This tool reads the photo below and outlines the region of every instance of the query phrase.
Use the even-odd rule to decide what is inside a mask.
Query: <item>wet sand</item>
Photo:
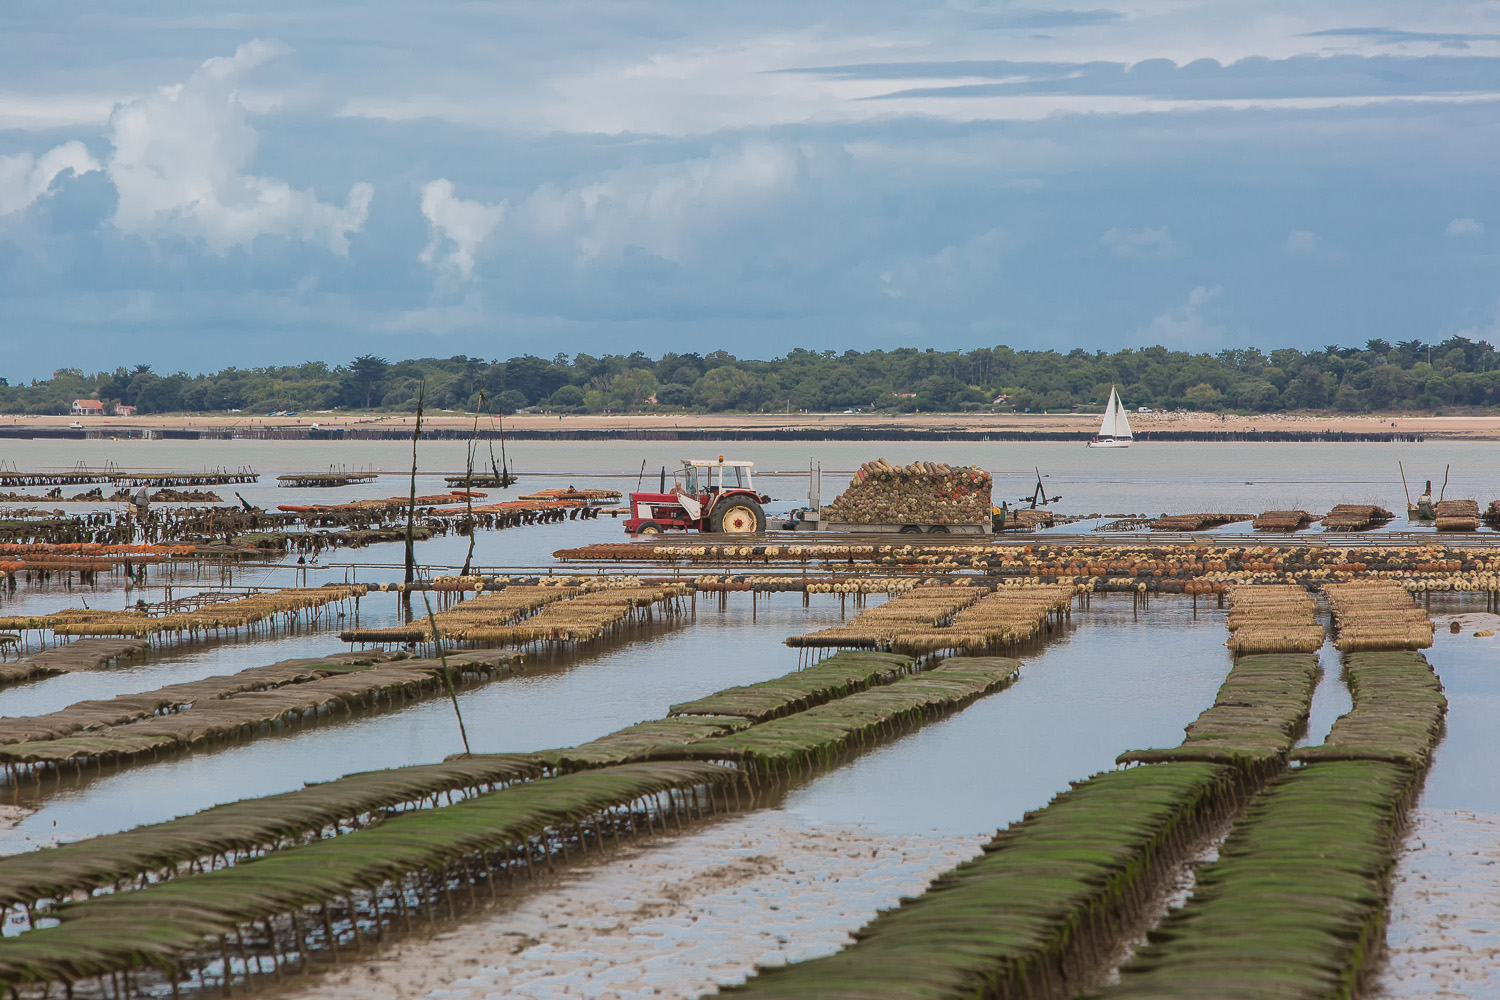
[[[1500,996],[1500,815],[1459,810],[1418,810],[1401,853],[1393,882],[1391,921],[1387,934],[1388,963],[1370,994],[1371,1000],[1406,1000],[1410,998],[1467,998]]]
[[[904,896],[920,893],[935,876],[977,853],[986,836],[886,835],[857,826],[807,823],[792,813],[776,810],[739,816],[680,837],[641,841],[598,867],[576,871],[493,912],[429,937],[412,939],[317,978],[292,994],[310,1000],[397,1000],[424,997],[464,1000],[516,997],[625,1000],[698,997],[718,985],[742,981],[757,964],[779,964],[831,953],[849,943],[849,933]]]
[[[1098,414],[931,413],[897,414],[775,413],[771,414],[620,414],[586,415],[524,414],[504,418],[506,430],[559,432],[584,430],[635,431],[686,429],[732,432],[747,430],[803,430],[813,435],[840,428],[878,428],[896,431],[950,429],[974,432],[1095,433],[1100,419]],[[1436,416],[1417,414],[1360,415],[1308,413],[1240,415],[1188,412],[1129,415],[1136,435],[1157,431],[1195,431],[1212,432],[1273,431],[1412,434],[1430,438],[1500,440],[1500,415]],[[321,428],[410,428],[415,418],[408,414],[363,414],[340,411],[281,417],[242,414],[172,415],[129,417],[12,416],[0,419],[0,427],[66,428],[75,418],[91,431],[158,429],[307,428],[316,422]],[[473,427],[473,415],[448,410],[424,414],[425,427],[462,431]]]
[[[32,808],[16,805],[0,804],[0,829],[10,829],[34,812]]]

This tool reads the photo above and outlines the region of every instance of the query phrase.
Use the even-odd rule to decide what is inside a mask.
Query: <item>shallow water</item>
[[[1115,756],[1128,749],[1178,745],[1185,726],[1210,704],[1230,667],[1223,612],[1200,609],[1195,620],[1190,600],[1157,600],[1138,616],[1129,597],[1095,595],[1087,610],[1074,610],[1069,631],[1022,656],[1022,676],[1009,690],[980,700],[958,714],[873,751],[789,794],[785,808],[810,821],[866,824],[885,833],[988,834],[1044,804],[1068,783],[1114,767]]]
[[[1322,743],[1336,720],[1352,708],[1352,696],[1342,673],[1340,655],[1331,640],[1326,642],[1319,652],[1320,667],[1307,722],[1303,732],[1295,742],[1295,746],[1310,746]],[[1320,617],[1326,621],[1326,608],[1320,612]]]
[[[755,460],[762,489],[783,501],[777,510],[806,504],[808,463],[822,463],[824,503],[837,494],[860,463],[881,456],[898,463],[921,459],[984,467],[997,476],[996,501],[1030,495],[1039,468],[1049,493],[1064,496],[1053,509],[1066,513],[1258,512],[1268,509],[1306,509],[1319,514],[1338,502],[1377,503],[1401,515],[1406,501],[1397,462],[1404,464],[1411,497],[1420,493],[1425,478],[1441,489],[1445,471],[1451,467],[1446,498],[1479,500],[1481,508],[1500,496],[1500,443],[1463,441],[1363,444],[1325,443],[1139,443],[1128,449],[1099,451],[1068,443],[901,442],[672,442],[650,441],[556,442],[518,441],[507,443],[507,457],[525,477],[507,496],[547,486],[574,484],[627,491],[634,487],[644,461],[648,485],[664,464],[670,472],[683,458],[725,456]],[[18,468],[68,468],[81,461],[94,466],[110,460],[128,468],[177,469],[251,465],[263,474],[259,484],[221,489],[221,496],[233,503],[233,490],[267,509],[286,503],[338,502],[363,497],[405,495],[412,453],[407,442],[161,441],[9,441],[0,442],[0,457]],[[331,464],[386,470],[376,484],[328,490],[278,489],[275,475],[325,469]],[[438,474],[463,472],[466,443],[434,440],[420,445],[420,493],[446,489]],[[619,524],[608,521],[556,525],[558,538],[620,537]],[[541,550],[524,541],[503,560],[519,564],[521,552]],[[1242,534],[1250,529],[1240,524],[1220,530]],[[533,527],[503,534],[547,532]],[[1400,516],[1389,530],[1409,527]],[[480,464],[489,460],[482,445]]]
[[[1431,810],[1461,809],[1485,813],[1500,813],[1500,769],[1495,766],[1496,753],[1500,750],[1500,644],[1495,637],[1475,638],[1473,627],[1464,628],[1457,634],[1450,633],[1444,612],[1477,610],[1483,605],[1476,600],[1462,602],[1451,599],[1433,601],[1432,612],[1437,625],[1433,648],[1424,652],[1443,683],[1448,703],[1445,733],[1434,754],[1432,766],[1426,777],[1420,807]]]
[[[725,687],[771,678],[797,668],[797,653],[782,644],[784,636],[833,625],[842,617],[838,601],[829,595],[803,609],[799,594],[751,602],[745,594],[721,612],[714,601],[699,601],[696,615],[628,628],[594,650],[540,661],[535,672],[469,689],[458,697],[474,752],[524,751],[576,745],[640,721],[664,716],[672,703],[700,697]],[[20,802],[40,800],[40,809],[0,836],[0,851],[15,852],[57,839],[68,840],[166,819],[235,799],[284,791],[356,771],[435,761],[462,750],[450,702],[437,697],[391,712],[365,713],[321,723],[278,730],[251,741],[96,773],[90,767],[81,781],[71,777],[20,786]]]
[[[856,824],[872,836],[970,837],[991,832],[1133,747],[1175,745],[1185,724],[1209,704],[1228,667],[1222,613],[1201,603],[1196,622],[1186,598],[1159,598],[1137,618],[1126,598],[1097,596],[1065,635],[1026,654],[1022,678],[1011,688],[793,789],[785,806],[795,819],[816,828]],[[753,458],[764,470],[805,470],[809,457],[845,471],[874,456],[980,464],[997,472],[997,498],[1028,493],[1039,465],[1063,512],[1133,513],[1196,510],[1326,509],[1336,502],[1375,502],[1399,512],[1404,501],[1395,462],[1404,461],[1413,489],[1453,464],[1448,496],[1487,502],[1500,495],[1498,444],[1478,442],[1362,445],[1141,444],[1126,451],[1089,452],[1075,445],[628,442],[515,444],[507,449],[521,470],[554,470],[490,499],[567,483],[629,490],[643,458],[653,468],[685,456],[719,454]],[[807,611],[795,594],[758,602],[753,623],[749,595],[732,595],[725,612],[702,600],[692,623],[654,626],[642,642],[612,645],[537,673],[470,690],[460,697],[476,750],[517,750],[572,745],[665,711],[667,704],[785,672],[797,663],[782,637],[838,620],[839,607],[832,597],[815,598]],[[3,852],[155,821],[222,801],[279,791],[356,770],[438,759],[459,749],[450,706],[436,699],[395,711],[284,731],[254,741],[46,787],[40,810],[0,837]],[[409,449],[398,442],[6,442],[0,457],[20,467],[68,467],[81,460],[154,468],[256,465],[265,479],[238,491],[262,507],[405,494]],[[1441,632],[1429,656],[1449,692],[1448,729],[1422,793],[1422,816],[1500,815],[1500,771],[1493,766],[1500,730],[1500,649],[1495,640]],[[145,665],[74,675],[0,692],[0,712],[10,715],[45,711],[71,702],[345,647],[326,630],[261,641],[167,648]],[[1431,821],[1422,830],[1423,853],[1404,856],[1398,871],[1392,944],[1444,929],[1444,903],[1408,895],[1423,879],[1454,887],[1489,884],[1487,857],[1463,846],[1489,826]],[[619,523],[605,518],[481,533],[474,558],[479,566],[548,565],[554,548],[623,538]],[[400,544],[324,553],[319,566],[240,566],[233,582],[273,586],[400,579]],[[3,613],[126,604],[124,587],[111,583],[88,591],[27,587],[0,602]],[[316,491],[277,489],[273,476],[332,464],[373,464],[397,472],[372,486]],[[1327,648],[1305,742],[1316,743],[1349,704],[1336,655]],[[461,442],[424,443],[420,493],[443,490],[438,473],[462,468]],[[429,565],[460,566],[469,540],[452,536],[419,545],[418,559]],[[805,504],[805,473],[762,480],[782,510]],[[396,614],[395,595],[370,595],[362,605],[362,622]],[[165,594],[160,576],[127,598],[160,601]],[[844,478],[832,472],[823,480],[825,501],[840,490]],[[176,595],[212,583],[178,580]],[[1437,610],[1479,607],[1440,600]]]
[[[1045,803],[1069,781],[1113,766],[1114,756],[1128,747],[1176,745],[1185,725],[1209,704],[1229,667],[1222,611],[1201,609],[1195,618],[1190,600],[1163,599],[1136,614],[1130,599],[1095,597],[1087,610],[1075,610],[1070,629],[1022,652],[1023,674],[1014,685],[823,773],[791,790],[779,807],[725,820],[573,875],[416,947],[402,945],[373,963],[362,963],[310,983],[302,997],[695,997],[717,983],[739,982],[756,965],[800,960],[838,951],[852,930],[970,855],[998,828]]]

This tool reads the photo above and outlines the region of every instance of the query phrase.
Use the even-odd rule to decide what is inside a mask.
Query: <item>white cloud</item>
[[[1446,226],[1445,232],[1447,236],[1457,238],[1482,235],[1485,231],[1483,224],[1473,218],[1465,217],[1452,219]]]
[[[747,215],[795,187],[802,166],[796,149],[772,143],[752,143],[713,151],[710,155],[670,164],[630,168],[611,173],[598,180],[565,190],[548,184],[534,192],[518,207],[517,214],[536,234],[569,240],[580,256],[589,260],[635,247],[668,260],[682,261],[697,236],[730,217]]]
[[[1210,314],[1210,303],[1222,293],[1222,287],[1198,285],[1192,289],[1184,302],[1165,311],[1153,318],[1146,332],[1152,343],[1166,346],[1201,349],[1205,342],[1222,339],[1225,331],[1222,326],[1214,322]]]
[[[118,97],[60,94],[36,95],[10,91],[0,93],[0,130],[42,131],[68,127],[105,125],[119,101]]]
[[[117,108],[111,120],[111,138],[115,148],[106,168],[120,195],[113,223],[123,231],[149,238],[172,233],[200,241],[219,254],[237,245],[248,246],[260,235],[278,235],[324,245],[337,254],[347,253],[349,234],[363,228],[374,189],[367,183],[354,183],[343,206],[321,202],[311,190],[294,190],[285,181],[246,173],[258,139],[235,87],[245,73],[277,56],[279,48],[263,41],[242,44],[233,56],[207,59],[185,82]]]
[[[507,211],[507,204],[487,205],[478,201],[455,198],[453,182],[438,178],[422,188],[421,209],[430,224],[431,240],[419,256],[423,262],[432,263],[443,245],[451,243],[453,248],[443,257],[443,263],[452,266],[465,278],[472,276],[477,248],[504,218]]]
[[[27,152],[14,156],[0,156],[0,217],[22,211],[51,192],[53,181],[66,170],[77,176],[100,170],[100,164],[90,155],[82,142],[71,141],[55,147],[38,158]]]
[[[1158,260],[1170,258],[1178,252],[1179,246],[1165,227],[1156,229],[1126,230],[1113,228],[1105,232],[1100,240],[1100,245],[1116,258],[1131,260]]]

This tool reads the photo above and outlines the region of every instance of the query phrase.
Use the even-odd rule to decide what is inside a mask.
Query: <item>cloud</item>
[[[9,91],[0,93],[0,130],[40,131],[79,126],[99,126],[107,123],[119,99],[106,96],[57,94],[38,95]]]
[[[1472,100],[1474,95],[1494,95],[1500,58],[1488,56],[1326,54],[1300,54],[1278,59],[1255,56],[1224,63],[1210,56],[1180,63],[1166,58],[1149,58],[1134,62],[969,60],[897,62],[805,67],[793,70],[827,79],[901,82],[922,79],[925,85],[869,92],[860,100],[875,101],[926,99],[1072,100],[1074,109],[1113,107],[1101,99],[1132,97],[1151,102],[1178,102],[1185,105],[1227,102],[1340,104],[1383,99]]]
[[[363,228],[374,189],[367,183],[354,183],[343,206],[321,202],[311,190],[294,190],[285,181],[246,173],[259,137],[250,124],[235,87],[246,73],[276,57],[279,48],[259,40],[240,45],[233,56],[209,58],[183,83],[118,107],[111,119],[111,139],[115,148],[105,167],[120,196],[113,221],[120,230],[150,239],[172,234],[199,241],[216,253],[251,244],[260,235],[275,235],[320,244],[341,255],[347,253],[349,234]]]
[[[724,224],[727,219],[752,217],[765,204],[795,188],[802,166],[797,149],[781,144],[761,142],[713,150],[709,155],[670,163],[625,168],[572,188],[543,185],[519,206],[516,214],[528,229],[539,235],[567,241],[585,261],[622,253],[629,247],[667,260],[680,262],[703,235]]]
[[[1318,235],[1312,231],[1302,230],[1293,230],[1287,238],[1284,244],[1284,251],[1294,256],[1312,256],[1318,253],[1321,241]]]
[[[1483,224],[1469,216],[1461,218],[1455,218],[1448,223],[1444,231],[1447,236],[1457,238],[1482,235],[1485,231]]]
[[[996,228],[975,235],[963,243],[950,245],[932,255],[904,257],[878,274],[880,293],[891,299],[914,297],[951,303],[955,296],[966,296],[995,286],[1003,256],[1015,246],[1015,241],[1004,229]]]
[[[426,263],[433,263],[442,247],[452,243],[452,249],[442,258],[442,263],[455,269],[464,279],[472,276],[477,248],[504,218],[507,211],[507,204],[487,205],[478,201],[455,198],[453,182],[443,178],[428,183],[422,188],[421,211],[430,224],[430,241],[418,258]]]
[[[1105,25],[1120,21],[1124,16],[1121,12],[1109,9],[1060,9],[1054,10],[1023,8],[1016,8],[1004,12],[996,13],[975,13],[970,15],[975,26],[985,28],[1048,29]]]
[[[1206,342],[1221,340],[1225,329],[1211,319],[1209,306],[1222,292],[1222,287],[1198,285],[1189,292],[1184,302],[1161,313],[1152,319],[1146,331],[1153,344],[1203,350]]]
[[[71,141],[55,147],[37,158],[28,152],[13,156],[0,156],[0,217],[22,211],[51,192],[53,181],[65,171],[71,171],[76,176],[100,170],[100,164],[90,155],[81,141]]]
[[[1345,27],[1304,33],[1302,37],[1344,37],[1360,39],[1380,44],[1398,45],[1412,43],[1435,43],[1448,48],[1466,49],[1473,42],[1500,40],[1500,34],[1483,33],[1424,32],[1378,27]]]
[[[1112,228],[1104,233],[1100,240],[1100,245],[1116,258],[1127,260],[1162,260],[1175,256],[1180,248],[1165,227],[1156,229],[1126,230]]]
[[[1282,247],[1285,253],[1294,257],[1328,260],[1337,260],[1342,258],[1343,254],[1342,250],[1313,231],[1294,229],[1289,234]]]

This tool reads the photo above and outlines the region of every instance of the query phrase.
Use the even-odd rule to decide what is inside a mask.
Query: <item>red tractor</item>
[[[720,455],[717,460],[683,460],[680,481],[674,481],[670,491],[665,490],[665,473],[663,477],[663,492],[630,494],[631,516],[623,526],[628,534],[653,534],[674,529],[721,533],[759,533],[765,530],[767,522],[763,507],[772,498],[755,491],[752,479],[753,461],[727,461]]]

